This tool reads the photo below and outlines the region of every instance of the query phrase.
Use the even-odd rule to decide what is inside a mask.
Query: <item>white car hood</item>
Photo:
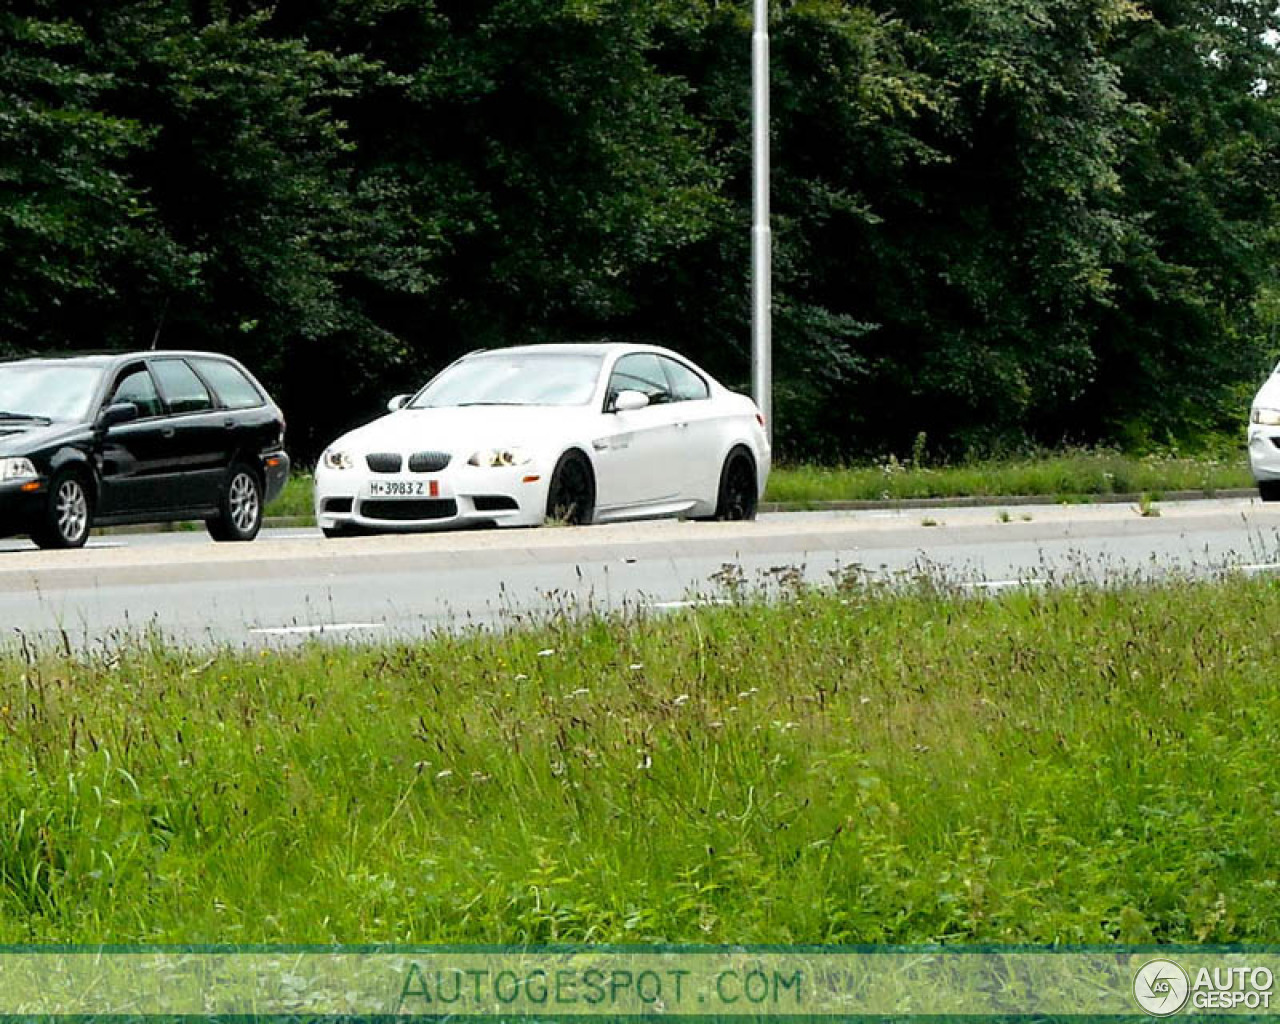
[[[348,433],[330,446],[357,455],[386,451],[403,452],[418,450],[444,451],[456,455],[467,454],[486,447],[505,446],[537,447],[551,438],[562,441],[588,414],[587,407],[505,406],[474,406],[470,407],[397,411]]]

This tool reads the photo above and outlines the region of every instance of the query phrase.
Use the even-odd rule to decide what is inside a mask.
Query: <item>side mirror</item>
[[[118,402],[103,409],[98,418],[98,428],[107,429],[113,426],[139,419],[139,410],[137,404],[130,402]]]
[[[413,395],[399,395],[393,398],[388,402],[387,406],[388,412],[396,412],[403,408],[410,400]]]
[[[613,408],[615,412],[627,412],[639,410],[647,407],[650,403],[648,396],[640,392],[632,390],[624,390],[619,393],[614,402]]]

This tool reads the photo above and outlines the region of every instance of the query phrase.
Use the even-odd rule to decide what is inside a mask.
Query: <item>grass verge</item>
[[[1042,496],[1056,500],[1077,500],[1112,494],[1158,494],[1189,490],[1210,495],[1217,491],[1254,486],[1246,461],[1242,459],[1184,458],[1168,456],[1129,456],[1103,451],[1078,451],[1015,459],[982,461],[952,466],[916,466],[891,460],[880,465],[847,467],[781,466],[771,475],[766,498],[770,501],[803,503],[825,501],[879,500],[978,497]]]
[[[918,466],[893,460],[874,465],[836,467],[811,465],[777,466],[771,475],[765,501],[803,504],[834,501],[868,501],[965,497],[1041,496],[1054,500],[1081,500],[1111,494],[1147,494],[1155,496],[1185,490],[1211,495],[1222,490],[1253,487],[1246,460],[1163,456],[1129,456],[1107,451],[1081,450],[1014,459],[980,461],[952,466]],[[312,516],[312,479],[306,474],[293,477],[280,497],[266,510],[269,516]]]
[[[14,652],[0,656],[0,942],[248,941],[999,942],[1274,942],[1280,934],[1280,848],[1273,839],[1280,802],[1280,694],[1273,682],[1278,640],[1264,625],[1280,616],[1280,586],[1262,580],[964,597],[927,583],[911,593],[883,594],[849,579],[836,593],[795,592],[777,605],[735,604],[668,617],[563,622],[506,635],[451,635],[391,648],[207,653],[172,649],[155,640],[96,655]]]

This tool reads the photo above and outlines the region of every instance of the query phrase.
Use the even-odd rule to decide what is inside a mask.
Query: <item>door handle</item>
[[[689,426],[688,422],[679,422],[674,425],[678,429],[685,429]]]
[[[166,427],[161,429],[161,436],[167,439],[170,439],[174,437],[176,432],[174,428],[170,427]]]
[[[235,425],[235,420],[231,417],[227,417],[223,422],[224,427],[229,428],[233,428]]]

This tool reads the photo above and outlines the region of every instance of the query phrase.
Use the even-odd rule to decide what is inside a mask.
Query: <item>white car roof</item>
[[[525,352],[595,355],[603,356],[633,352],[657,352],[674,356],[687,361],[687,358],[674,351],[656,345],[613,342],[599,342],[595,343],[554,343],[516,346],[475,351],[467,355],[472,356]]]

